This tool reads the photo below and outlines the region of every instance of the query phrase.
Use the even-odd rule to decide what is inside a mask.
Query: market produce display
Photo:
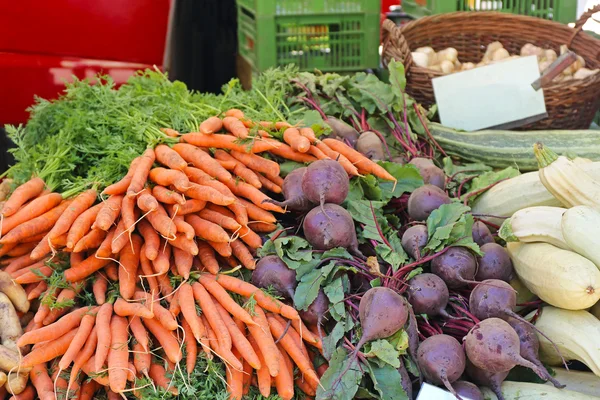
[[[156,71],[141,72],[117,90],[107,77],[71,83],[58,101],[36,100],[28,126],[6,128],[16,144],[16,164],[9,171],[0,191],[0,297],[7,322],[0,333],[0,397],[18,399],[167,398],[238,399],[414,399],[422,382],[438,385],[460,397],[511,399],[520,396],[573,399],[594,398],[589,389],[600,382],[599,257],[595,221],[600,219],[600,187],[591,160],[573,157],[559,133],[513,134],[519,153],[476,138],[470,142],[489,151],[479,159],[457,158],[436,132],[445,131],[469,143],[468,133],[451,131],[428,121],[436,110],[425,110],[405,93],[404,67],[391,61],[389,84],[370,74],[343,75],[299,72],[293,67],[269,70],[255,79],[252,91],[243,91],[237,81],[230,82],[219,96],[194,93]],[[589,370],[584,377],[554,372],[554,368],[574,359]],[[590,131],[580,138],[582,149],[598,135]],[[577,155],[597,159],[592,150]]]

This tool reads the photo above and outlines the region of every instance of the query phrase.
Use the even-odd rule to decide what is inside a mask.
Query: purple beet
[[[329,309],[329,300],[321,288],[318,293],[316,298],[307,309],[306,311],[301,310],[299,313],[301,317],[307,324],[314,325],[319,325],[327,313]]]
[[[457,381],[452,384],[456,392],[460,397],[464,399],[475,400],[484,400],[484,395],[476,385],[470,382],[465,381]]]
[[[425,184],[430,184],[438,187],[443,190],[445,186],[446,177],[443,170],[434,165],[431,159],[417,157],[412,159],[409,163],[416,166]]]
[[[449,204],[451,201],[447,194],[443,190],[436,186],[428,184],[420,187],[412,192],[408,200],[408,213],[411,218],[417,221],[425,221],[433,211],[437,209],[443,204]]]
[[[424,340],[420,345],[417,352],[417,363],[425,378],[429,381],[437,385],[443,384],[450,392],[457,396],[456,392],[451,383],[459,379],[465,368],[465,354],[461,345],[456,339],[448,335],[441,334],[432,336]]]
[[[359,132],[350,125],[343,121],[337,118],[328,115],[325,121],[332,129],[331,137],[338,139],[342,141],[347,140],[353,148],[354,147],[359,137]]]
[[[488,227],[484,223],[480,221],[476,221],[472,227],[472,233],[473,241],[480,246],[482,246],[487,243],[495,243],[494,239]]]
[[[308,169],[305,166],[294,170],[287,175],[283,182],[282,192],[286,201],[280,202],[275,200],[269,199],[264,200],[264,202],[268,202],[293,211],[309,211],[314,205],[305,195],[302,186],[302,179]]]
[[[428,231],[426,225],[418,224],[410,227],[406,230],[402,236],[401,244],[403,248],[409,256],[416,260],[420,258],[420,254],[422,250],[426,245],[428,241]]]
[[[481,257],[478,257],[478,269],[474,279],[481,281],[489,279],[496,279],[508,282],[511,278],[513,271],[513,267],[512,262],[505,248],[495,243],[486,243],[479,249],[485,254]]]
[[[435,258],[431,263],[431,272],[439,276],[446,284],[451,289],[455,289],[463,287],[473,282],[476,273],[477,267],[476,259],[470,251],[463,247],[451,247],[446,252]]]
[[[467,358],[466,367],[466,373],[474,383],[478,385],[487,387],[491,389],[499,400],[505,400],[501,390],[501,385],[508,375],[509,371],[498,372],[496,373],[491,372],[478,368]]]
[[[293,299],[295,289],[297,285],[296,276],[296,272],[288,268],[286,264],[276,255],[271,255],[261,258],[256,264],[255,270],[252,273],[252,282],[256,287],[264,288],[273,287],[279,295],[292,299]]]
[[[326,203],[341,204],[345,200],[349,190],[349,183],[348,176],[341,164],[337,160],[324,159],[313,162],[307,167],[306,172],[302,178],[302,190],[307,199],[313,203],[322,205]]]
[[[447,287],[443,280],[434,274],[428,273],[423,273],[414,277],[407,282],[408,288],[406,292],[406,296],[413,309],[416,314],[425,314],[430,317],[434,317],[440,315],[446,318],[450,318],[445,309],[449,299],[449,292]]]
[[[358,249],[358,242],[355,230],[354,222],[350,214],[343,208],[336,204],[327,204],[313,208],[307,215],[303,222],[303,229],[305,237],[310,244],[317,250],[329,250],[336,247],[343,247],[349,249],[353,254],[362,255]]]

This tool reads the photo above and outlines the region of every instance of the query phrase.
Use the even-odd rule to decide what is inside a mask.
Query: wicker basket
[[[586,67],[592,69],[600,68],[600,41],[581,31],[584,23],[595,12],[600,11],[600,4],[585,13],[577,22],[574,29],[562,24],[533,17],[514,15],[495,12],[458,12],[424,17],[398,28],[392,21],[386,20],[383,26],[383,62],[385,66],[390,59],[400,61],[405,65],[407,76],[407,92],[423,105],[430,106],[435,103],[435,99],[431,79],[442,75],[441,73],[417,66],[412,61],[411,50],[424,46],[431,46],[437,51],[453,46],[458,52],[459,58],[462,62],[480,62],[488,44],[494,41],[500,41],[510,54],[519,54],[521,47],[528,42],[544,48],[551,48],[558,52],[560,45],[567,44],[570,49],[585,59]],[[520,129],[588,129],[596,112],[600,107],[600,73],[582,80],[571,80],[552,84],[544,89],[548,117]]]

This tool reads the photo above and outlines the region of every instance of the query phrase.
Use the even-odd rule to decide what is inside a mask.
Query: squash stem
[[[540,169],[546,167],[558,159],[558,155],[553,151],[547,147],[546,147],[540,142],[535,143],[533,148],[535,156],[537,160]]]
[[[507,242],[517,242],[519,241],[518,237],[515,236],[513,231],[512,229],[511,220],[512,219],[508,218],[503,223],[500,228],[498,233],[500,237],[501,238]]]

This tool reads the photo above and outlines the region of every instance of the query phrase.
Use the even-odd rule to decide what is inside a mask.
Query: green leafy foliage
[[[342,348],[338,348],[333,354],[329,363],[329,367],[325,373],[321,378],[321,384],[317,389],[316,399],[321,400],[343,400],[352,399],[357,391],[362,377],[362,372],[356,359],[349,357],[347,352]]]
[[[472,233],[473,217],[469,212],[471,208],[458,202],[451,203],[442,205],[431,213],[427,220],[427,224],[429,240],[425,248],[426,251],[437,252],[448,246],[461,246],[469,248],[477,254],[481,254],[479,247],[472,239]]]

